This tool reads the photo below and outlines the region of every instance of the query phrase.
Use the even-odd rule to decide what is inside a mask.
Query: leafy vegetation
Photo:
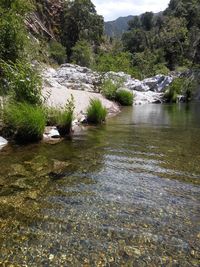
[[[58,42],[54,40],[52,40],[49,45],[49,49],[50,57],[54,60],[59,64],[63,64],[65,62],[66,58],[66,52],[64,47]]]
[[[133,67],[137,68],[141,73],[141,77],[151,76],[161,71],[165,73],[169,70],[175,70],[180,67],[191,68],[195,64],[199,64],[200,62],[199,52],[200,46],[200,23],[199,19],[200,9],[200,5],[199,1],[195,0],[191,2],[184,0],[171,0],[168,7],[165,11],[155,15],[151,12],[147,12],[138,17],[134,17],[129,23],[129,31],[123,34],[122,39],[125,50],[133,54]]]
[[[0,78],[0,82],[2,90],[1,89],[2,93],[6,94],[10,94],[15,101],[20,102],[26,102],[33,105],[40,104],[41,102],[41,79],[38,73],[31,64],[23,61],[17,60],[16,63],[9,62],[7,63],[4,61],[0,61],[0,67],[2,74]]]
[[[131,55],[129,52],[120,52],[120,51],[116,53],[110,52],[102,52],[98,55],[96,57],[96,65],[95,67],[97,71],[101,72],[105,72],[112,71],[117,72],[122,71],[129,74],[133,74],[133,69],[131,65],[132,56]]]
[[[122,89],[123,81],[119,79],[118,80],[116,79],[115,83],[110,79],[108,79],[103,82],[101,89],[102,94],[108,99],[117,102],[123,106],[131,106],[133,103],[133,93],[125,89]]]
[[[168,88],[165,93],[165,98],[167,102],[174,103],[178,102],[178,98],[181,96],[183,97],[186,102],[190,101],[197,87],[197,83],[194,79],[193,77],[188,77],[186,78],[176,78]]]
[[[103,17],[98,15],[97,14],[94,4],[89,0],[76,0],[72,1],[65,1],[64,6],[63,16],[62,23],[62,35],[61,37],[63,46],[65,47],[67,52],[68,58],[70,58],[72,53],[72,49],[76,44],[79,40],[85,40],[92,44],[96,45],[100,44],[103,31]]]
[[[72,63],[77,64],[81,66],[90,67],[92,64],[93,58],[93,54],[92,49],[89,43],[85,40],[81,40],[76,43],[76,44],[72,49],[72,54],[71,59]]]
[[[4,114],[4,124],[8,127],[10,131],[12,131],[17,142],[23,143],[34,142],[42,139],[43,134],[46,122],[45,117],[45,115],[42,108],[40,107],[33,106],[29,104],[25,103],[11,103],[13,104],[9,104],[5,107]]]
[[[104,96],[108,99],[111,100],[115,100],[116,98],[116,94],[118,87],[119,89],[119,84],[115,83],[110,79],[108,79],[104,81],[101,88],[103,90],[101,91]]]
[[[91,98],[89,107],[87,109],[87,120],[89,123],[96,124],[100,124],[105,121],[106,115],[107,115],[107,111],[105,107],[104,107],[99,99],[92,99]]]
[[[0,59],[14,62],[18,59],[23,57],[25,53],[25,48],[29,39],[26,28],[24,22],[24,18],[28,12],[32,11],[32,6],[29,1],[23,0],[15,0],[11,1],[5,0],[1,0],[0,3]]]

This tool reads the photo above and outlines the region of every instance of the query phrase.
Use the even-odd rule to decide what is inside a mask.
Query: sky
[[[98,14],[103,16],[105,21],[115,20],[117,18],[121,16],[135,15],[139,15],[147,11],[157,12],[162,11],[167,7],[170,0],[123,0],[125,1],[117,0],[92,0],[92,1],[96,7],[96,10]]]

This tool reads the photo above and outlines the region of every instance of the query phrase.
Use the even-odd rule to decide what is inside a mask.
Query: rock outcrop
[[[35,10],[26,20],[26,23],[29,30],[33,35],[47,38],[48,39],[56,38],[59,35],[61,22],[61,17],[63,10],[63,8],[64,0],[34,0]]]
[[[72,90],[69,92],[74,92],[75,97],[78,93],[74,91],[84,91],[88,93],[95,93],[99,93],[101,89],[100,86],[103,80],[110,79],[114,82],[120,82],[121,87],[134,92],[134,104],[157,103],[161,103],[163,100],[163,95],[167,87],[173,80],[174,76],[157,75],[154,77],[148,78],[142,81],[133,78],[129,75],[122,72],[114,73],[116,72],[109,72],[102,74],[95,72],[88,68],[76,65],[70,64],[63,64],[57,69],[49,68],[45,69],[43,73],[44,83],[44,88],[49,88],[49,90],[55,90],[52,88],[57,88],[57,96],[63,90]],[[87,99],[91,96],[88,94]]]

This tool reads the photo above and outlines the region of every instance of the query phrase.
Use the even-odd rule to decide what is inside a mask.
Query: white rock
[[[140,105],[150,103],[162,103],[163,94],[162,93],[158,93],[150,91],[146,92],[139,92],[135,90],[133,91],[134,97],[134,104],[136,105]]]
[[[8,141],[4,138],[0,136],[0,150],[8,144]]]

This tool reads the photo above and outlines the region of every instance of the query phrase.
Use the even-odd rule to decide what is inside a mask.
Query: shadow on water
[[[0,225],[1,229],[0,238],[0,265],[26,266],[199,266],[200,252],[200,164],[200,146],[199,142],[200,130],[200,105],[197,103],[189,105],[153,105],[139,106],[124,109],[121,114],[109,120],[107,124],[100,127],[92,127],[87,130],[75,134],[72,139],[54,145],[40,144],[23,147],[11,147],[6,151],[2,151],[0,155]]]

